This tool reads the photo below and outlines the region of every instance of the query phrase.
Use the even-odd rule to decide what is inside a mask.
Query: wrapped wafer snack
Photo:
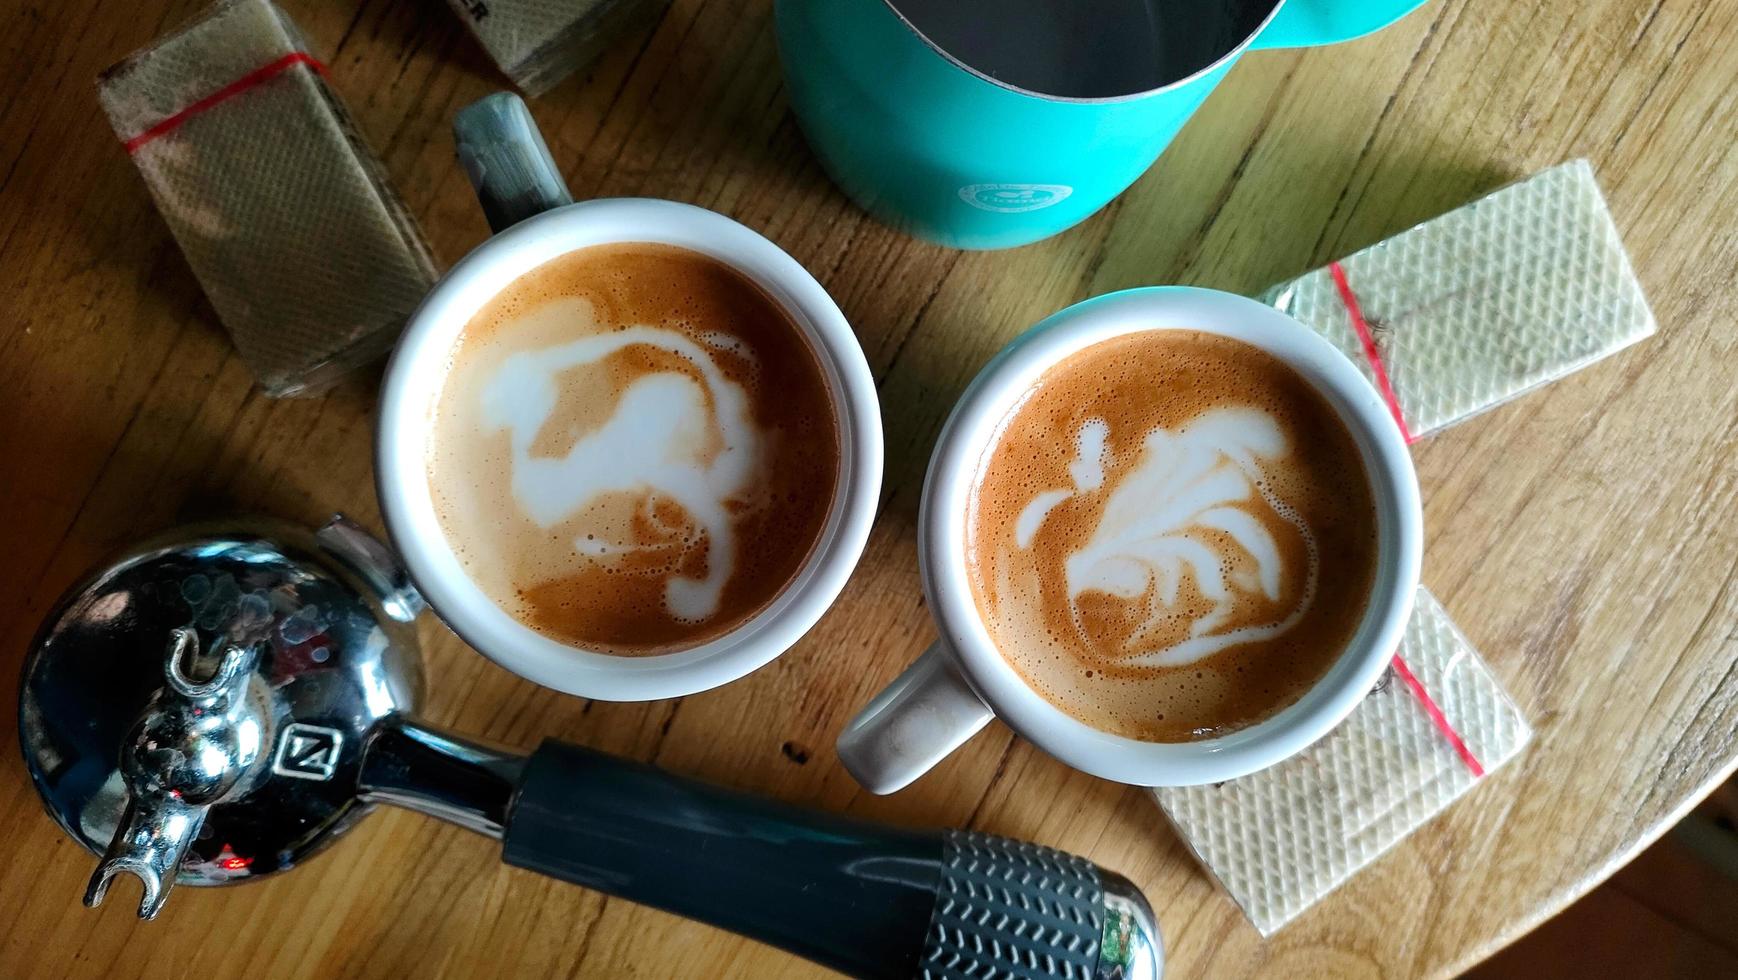
[[[1267,291],[1263,299],[1325,335],[1365,371],[1410,440],[1459,422],[1599,360],[1653,333],[1656,325],[1588,163],[1573,160]],[[1401,648],[1385,678],[1342,724],[1310,748],[1274,767],[1218,785],[1154,790],[1156,799],[1186,843],[1263,935],[1272,934],[1468,791],[1521,750],[1531,733],[1523,714],[1434,598],[1421,588]]]
[[[1308,274],[1269,289],[1262,299],[1320,332],[1366,371],[1411,440],[1465,419],[1594,362],[1654,333],[1656,324],[1587,160],[1576,160],[1548,169]]]
[[[421,234],[326,80],[326,70],[285,15],[267,0],[233,0],[211,8],[197,20],[111,68],[98,82],[101,103],[234,343],[264,390],[273,396],[312,393],[389,349],[405,320],[437,278],[434,260]]]
[[[1155,790],[1159,803],[1190,847],[1263,935],[1269,935],[1406,836],[1520,751],[1532,733],[1522,714],[1433,596],[1420,588],[1401,649],[1389,671],[1346,721],[1308,750],[1264,771],[1216,785]]]
[[[564,78],[591,63],[611,43],[630,32],[654,22],[667,6],[669,0],[449,0],[450,4],[505,75],[525,94],[535,96],[548,90]]]

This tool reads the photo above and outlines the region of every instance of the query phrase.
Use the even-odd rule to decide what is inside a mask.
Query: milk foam
[[[467,575],[498,609],[540,634],[579,650],[619,656],[655,656],[693,649],[727,636],[768,608],[798,577],[824,536],[838,486],[841,431],[820,354],[799,322],[758,284],[717,259],[665,244],[626,242],[576,249],[525,273],[483,305],[458,334],[432,415],[427,482],[443,532]]]
[[[979,461],[966,508],[966,570],[977,611],[997,651],[1034,690],[1058,708],[1097,729],[1149,741],[1184,742],[1217,736],[1258,722],[1299,698],[1336,663],[1360,626],[1374,579],[1377,540],[1371,489],[1356,442],[1334,408],[1304,376],[1263,350],[1226,337],[1168,327],[1131,333],[1095,344],[1052,366],[1013,406]]]
[[[665,583],[664,602],[669,615],[688,622],[704,619],[717,611],[723,589],[734,569],[737,543],[728,505],[748,489],[759,458],[761,438],[752,423],[748,398],[742,388],[724,375],[707,348],[672,330],[640,325],[506,357],[482,391],[481,419],[487,431],[508,430],[511,449],[511,485],[515,501],[538,526],[549,529],[567,520],[604,494],[624,492],[643,494],[641,509],[650,519],[652,498],[667,496],[683,509],[707,543],[705,574],[701,578],[674,575]],[[596,362],[633,345],[647,345],[677,355],[695,368],[701,380],[682,372],[651,372],[628,385],[605,423],[581,437],[564,457],[533,457],[531,447],[558,405],[560,372]],[[573,540],[574,552],[603,562],[643,547],[634,543],[601,541],[590,535]]]
[[[1153,428],[1139,441],[1139,458],[1110,489],[1097,524],[1083,546],[1067,554],[1063,564],[1067,598],[1076,630],[1086,642],[1094,642],[1082,620],[1081,599],[1092,592],[1144,605],[1144,620],[1122,646],[1126,666],[1176,667],[1193,664],[1231,646],[1274,639],[1297,625],[1315,598],[1319,562],[1315,538],[1294,509],[1277,496],[1265,465],[1284,458],[1290,449],[1280,424],[1264,410],[1246,406],[1209,410],[1176,429]],[[1104,486],[1110,426],[1095,417],[1082,423],[1076,435],[1076,456],[1069,466],[1073,488],[1040,492],[1021,510],[1015,525],[1016,546],[1026,550],[1051,511],[1077,494],[1097,492]],[[1284,615],[1269,622],[1223,629],[1244,596],[1258,593],[1271,603],[1281,599],[1283,580],[1300,575],[1304,582]],[[1305,543],[1305,568],[1286,568],[1281,546],[1251,509],[1261,509],[1294,527]],[[1212,607],[1193,615],[1186,638],[1166,644],[1155,635],[1189,612],[1178,603],[1186,579]]]

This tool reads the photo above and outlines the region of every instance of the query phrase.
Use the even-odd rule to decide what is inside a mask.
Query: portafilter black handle
[[[550,739],[527,757],[402,720],[371,737],[363,765],[362,798],[419,810],[502,840],[502,857],[509,864],[724,928],[858,977],[1157,979],[1163,972],[1163,947],[1151,907],[1131,881],[1063,851],[972,831],[909,831],[776,802]]]
[[[368,748],[362,795],[440,816],[502,840],[505,862],[739,933],[852,975],[875,978],[1156,978],[1162,974],[1162,945],[1149,904],[1133,883],[1086,860],[1048,847],[970,831],[917,831],[874,824],[745,794],[563,742],[546,741],[527,758],[406,723],[383,730]]]
[[[509,812],[503,840],[505,862],[738,932],[856,976],[881,978],[936,977],[1076,978],[1157,976],[1158,937],[1144,898],[1126,879],[1102,871],[1085,859],[1046,847],[970,831],[913,831],[871,824],[736,792],[561,742],[546,741],[530,756]]]

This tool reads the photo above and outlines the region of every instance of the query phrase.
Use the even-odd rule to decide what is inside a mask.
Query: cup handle
[[[965,681],[944,641],[938,640],[914,663],[882,691],[847,725],[837,741],[837,752],[849,773],[870,792],[881,795],[895,792],[921,776],[984,727],[993,715],[990,709]]]
[[[574,202],[524,101],[514,93],[498,92],[465,107],[454,118],[453,129],[458,157],[469,178],[492,229],[499,232],[533,215]]]
[[[1299,48],[1333,44],[1358,38],[1389,26],[1422,5],[1425,0],[1288,0],[1253,42],[1253,49]]]

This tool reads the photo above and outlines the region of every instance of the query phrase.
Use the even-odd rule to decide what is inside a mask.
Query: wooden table
[[[1153,171],[1103,213],[1060,237],[1016,252],[960,253],[916,242],[865,217],[827,183],[785,107],[767,0],[677,0],[662,21],[532,106],[577,195],[656,195],[716,208],[767,234],[815,272],[856,326],[883,392],[888,452],[884,507],[863,563],[835,609],[784,658],[735,685],[675,702],[596,704],[538,689],[482,660],[431,619],[422,627],[433,681],[430,721],[527,747],[552,734],[792,801],[908,824],[962,824],[1069,848],[1130,875],[1155,899],[1177,976],[1448,975],[1476,962],[1587,891],[1665,829],[1738,762],[1738,229],[1738,4],[1692,0],[1438,0],[1380,36],[1323,51],[1262,53],[1241,64]],[[1425,577],[1538,727],[1524,756],[1271,941],[1262,941],[1195,865],[1143,792],[1071,773],[996,724],[913,788],[887,799],[859,792],[831,747],[845,719],[927,645],[933,631],[918,595],[913,522],[927,448],[955,395],[993,350],[1043,314],[1107,289],[1173,281],[1252,292],[1574,155],[1593,159],[1662,326],[1658,338],[1417,447],[1429,531]],[[45,608],[84,568],[145,532],[215,512],[264,511],[313,523],[339,509],[378,529],[369,458],[374,374],[316,400],[270,401],[255,391],[94,100],[94,73],[194,12],[193,0],[26,0],[7,14],[0,52],[0,474],[0,704],[13,705],[18,662]],[[0,974],[12,976],[815,976],[817,967],[727,934],[499,865],[495,844],[413,814],[381,813],[307,868],[249,888],[177,891],[160,922],[137,922],[129,884],[97,913],[77,904],[94,861],[41,814],[7,725],[0,726]],[[453,112],[501,83],[442,3],[287,1],[445,261],[454,260],[486,235],[447,136]]]

